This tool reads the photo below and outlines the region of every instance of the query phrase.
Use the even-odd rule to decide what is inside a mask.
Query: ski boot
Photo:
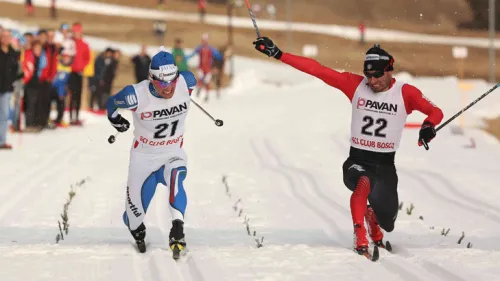
[[[371,239],[376,246],[383,248],[389,251],[392,251],[392,247],[390,243],[388,242],[384,243],[383,239],[384,235],[384,234],[378,223],[377,219],[372,207],[368,205],[366,210],[365,217],[366,223],[368,227],[368,232]]]
[[[137,247],[139,252],[141,253],[145,253],[146,251],[146,245],[144,240],[146,235],[146,228],[144,224],[142,222],[141,224],[136,230],[130,231],[136,242]]]
[[[361,255],[366,251],[367,251],[369,242],[367,238],[366,237],[366,231],[364,225],[355,224],[354,227],[354,234],[353,239],[354,245],[354,249],[357,253]]]
[[[363,256],[372,261],[374,261],[378,260],[379,256],[378,247],[373,248],[373,253],[369,253],[369,242],[366,236],[366,231],[364,227],[364,225],[355,224],[354,227],[354,251],[358,254]]]
[[[186,246],[185,237],[183,230],[183,226],[184,222],[181,220],[172,220],[172,227],[169,236],[169,245],[173,253],[173,258],[176,260],[180,258],[180,253],[184,250]]]

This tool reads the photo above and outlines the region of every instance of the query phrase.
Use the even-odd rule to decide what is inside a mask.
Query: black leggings
[[[70,117],[71,121],[77,121],[79,118],[79,113],[81,104],[82,86],[82,79],[83,81],[82,75],[78,73],[72,72],[70,75],[68,83],[68,87],[70,92],[71,92],[70,107]]]
[[[47,126],[50,114],[50,104],[51,92],[50,92],[52,88],[49,82],[44,81],[39,84],[37,95],[36,107],[37,107],[36,111],[37,115],[37,125],[43,128]]]
[[[27,87],[29,86],[25,87],[24,96],[24,103],[25,123],[26,127],[33,127],[37,125],[39,118],[37,115],[37,108],[38,88],[40,87]]]
[[[388,164],[372,163],[356,159],[350,157],[343,163],[343,177],[344,183],[349,190],[354,191],[360,177],[365,176],[369,177],[371,191],[368,197],[369,203],[373,209],[377,218],[379,225],[389,233],[393,230],[398,211],[398,195],[397,190],[398,178],[394,164]]]

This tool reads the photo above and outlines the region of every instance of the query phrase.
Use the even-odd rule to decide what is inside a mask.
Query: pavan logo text
[[[391,104],[383,102],[379,102],[375,101],[367,100],[363,98],[359,98],[357,102],[357,108],[366,108],[391,112],[397,112],[397,104]]]
[[[142,112],[141,114],[141,118],[142,120],[155,119],[159,119],[165,117],[167,117],[174,114],[184,112],[182,111],[187,110],[187,105],[188,104],[184,103],[167,109],[156,110],[151,112]]]

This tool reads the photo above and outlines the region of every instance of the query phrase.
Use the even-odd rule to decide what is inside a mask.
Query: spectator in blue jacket
[[[58,98],[57,103],[57,117],[55,123],[57,127],[65,127],[62,123],[65,107],[65,99],[68,92],[68,80],[71,72],[72,56],[66,52],[62,51],[64,52],[60,55],[59,63],[57,69],[57,73],[52,83],[52,87],[56,90]]]

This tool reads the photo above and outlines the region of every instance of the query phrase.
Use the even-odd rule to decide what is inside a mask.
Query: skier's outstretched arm
[[[272,40],[266,37],[262,37],[254,41],[255,48],[259,51],[269,56],[279,60],[303,72],[318,78],[325,82],[327,84],[342,91],[351,101],[355,91],[361,81],[364,80],[362,76],[347,72],[339,72],[322,65],[316,60],[283,52],[274,44]]]
[[[188,60],[189,60],[196,55],[199,54],[201,47],[202,46],[197,46],[193,52],[189,55],[185,56],[185,59]]]
[[[216,47],[210,46],[210,48],[212,55],[215,59],[219,61],[223,59],[223,55],[215,48]]]
[[[138,102],[134,87],[129,84],[115,95],[109,97],[106,106],[108,119],[112,125],[117,131],[122,132],[127,131],[130,126],[129,121],[124,118],[118,113],[118,109],[127,109],[134,110],[137,108]]]
[[[436,132],[435,128],[442,120],[444,116],[442,110],[438,107],[433,104],[429,99],[425,97],[419,89],[409,84],[405,84],[402,89],[403,98],[404,100],[407,113],[410,114],[414,109],[426,115],[427,116],[422,125],[419,133],[419,137],[418,144],[422,146],[422,141],[428,143],[436,136]]]

